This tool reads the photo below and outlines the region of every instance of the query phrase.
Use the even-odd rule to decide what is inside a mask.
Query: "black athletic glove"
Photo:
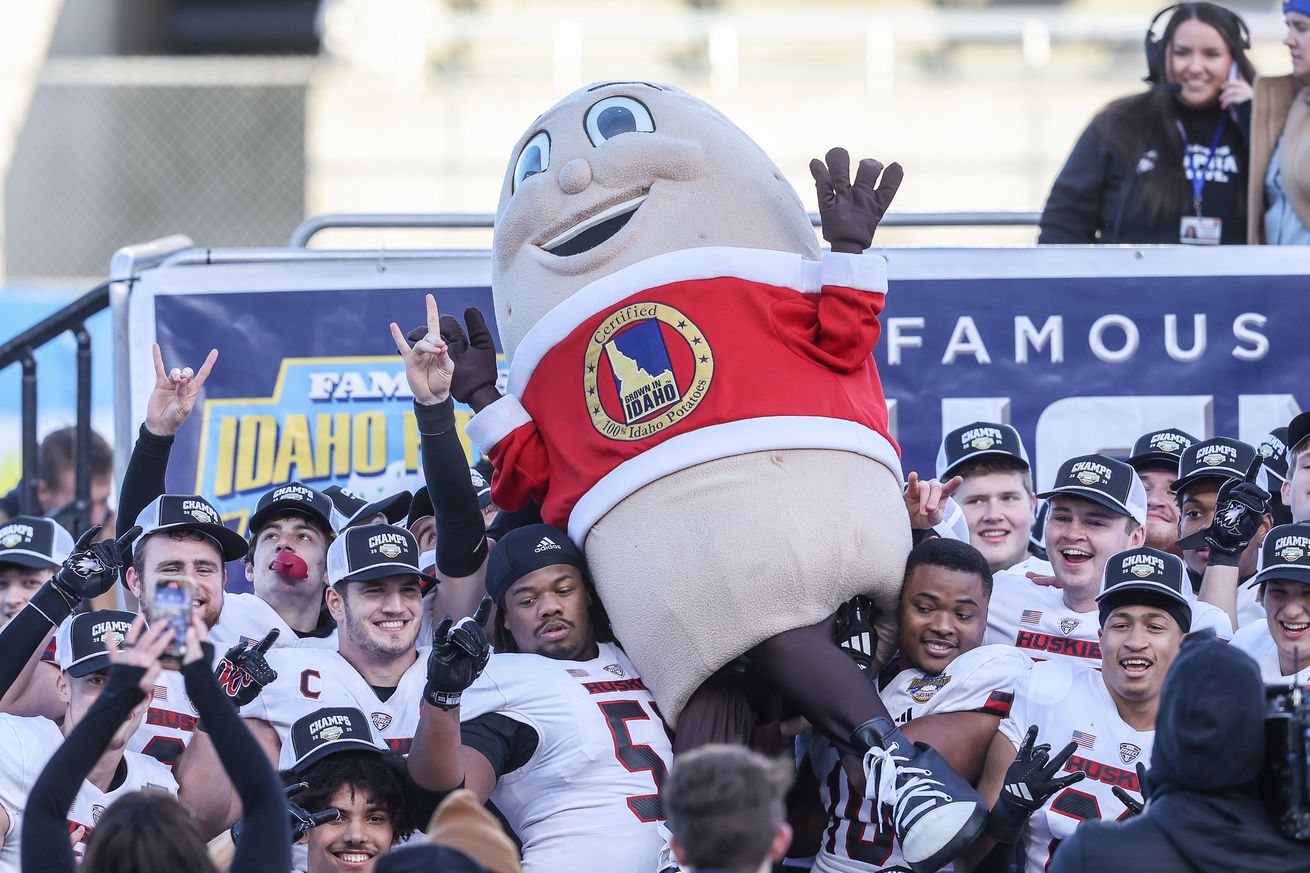
[[[291,824],[291,840],[293,844],[299,842],[308,831],[322,825],[341,820],[341,811],[334,806],[316,813],[310,813],[290,799],[307,789],[309,783],[302,782],[286,786],[284,790]],[[244,820],[240,820],[230,829],[234,842],[239,839],[244,826]]]
[[[491,612],[492,602],[491,597],[483,597],[474,616],[462,618],[456,623],[449,614],[445,616],[435,630],[432,649],[429,657],[427,681],[423,697],[431,705],[446,711],[459,706],[463,691],[473,684],[488,663],[491,648],[483,628]]]
[[[1148,776],[1147,770],[1143,763],[1137,762],[1136,767],[1139,783],[1139,790],[1142,796],[1140,801],[1118,785],[1111,788],[1111,793],[1126,806],[1127,810],[1125,814],[1121,816],[1119,820],[1134,817],[1142,813],[1145,808],[1145,801],[1149,799]]]
[[[1037,725],[1032,725],[1029,729],[1016,757],[1007,772],[1003,789],[989,816],[987,833],[999,843],[1012,844],[1018,840],[1029,817],[1057,792],[1084,779],[1086,775],[1082,770],[1057,779],[1056,775],[1077,746],[1072,741],[1053,758],[1049,758],[1050,748],[1047,743],[1034,747],[1038,733]]]
[[[811,173],[816,182],[822,233],[834,252],[861,253],[870,246],[874,233],[903,179],[903,170],[898,163],[892,163],[885,170],[880,162],[869,158],[860,161],[853,186],[850,181],[848,152],[842,148],[833,148],[826,154],[824,162],[814,158],[810,164]],[[881,173],[883,182],[875,187]]]
[[[834,629],[834,640],[843,651],[866,673],[870,670],[876,653],[878,638],[873,622],[878,609],[869,598],[859,595],[838,607]]]
[[[463,314],[468,328],[467,335],[457,319],[449,315],[440,317],[441,334],[446,343],[455,367],[451,382],[451,394],[457,401],[467,404],[477,411],[500,397],[496,387],[498,372],[494,341],[481,313],[476,307],[468,307]]]
[[[76,543],[73,551],[50,581],[50,587],[62,600],[70,612],[83,600],[98,596],[110,590],[118,579],[120,570],[129,562],[133,543],[142,530],[139,526],[134,526],[114,541],[91,542],[102,528],[99,524],[85,531]]]
[[[238,708],[250,703],[269,684],[277,678],[278,674],[266,661],[265,654],[279,636],[280,631],[274,628],[258,643],[243,639],[229,649],[215,670],[215,676],[220,687]]]
[[[1231,479],[1225,481],[1217,494],[1213,519],[1209,527],[1178,541],[1179,548],[1186,550],[1209,549],[1208,565],[1236,567],[1243,552],[1258,531],[1269,508],[1270,494],[1255,483],[1263,459],[1257,456],[1243,480]]]

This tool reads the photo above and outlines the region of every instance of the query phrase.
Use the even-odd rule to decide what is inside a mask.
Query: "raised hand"
[[[133,543],[142,530],[139,526],[133,526],[115,541],[92,542],[102,529],[99,524],[85,531],[75,545],[74,549],[50,582],[72,609],[83,599],[96,597],[111,589],[119,577],[119,571],[129,563]]]
[[[904,172],[899,163],[893,163],[884,168],[883,164],[873,159],[862,159],[858,166],[854,183],[850,183],[849,156],[845,149],[839,147],[829,150],[823,162],[816,158],[810,162],[810,171],[815,180],[823,235],[834,252],[861,253],[870,246],[875,231],[903,180]]]
[[[483,316],[476,307],[468,307],[463,314],[469,332],[452,316],[443,316],[440,323],[442,337],[446,340],[456,364],[451,391],[456,400],[478,411],[501,397],[497,389],[498,371],[494,342]]]
[[[176,434],[193,410],[197,396],[216,362],[219,354],[217,349],[211,349],[197,374],[190,367],[165,370],[160,347],[157,343],[152,346],[156,382],[147,403],[145,426],[148,431],[159,436],[171,436]]]
[[[425,297],[427,321],[427,331],[411,346],[404,333],[394,321],[389,326],[398,352],[404,360],[407,380],[416,401],[424,406],[442,402],[450,396],[451,382],[455,367],[446,342],[441,336],[440,317],[435,297],[428,293]]]
[[[279,636],[280,630],[274,627],[258,644],[243,638],[226,652],[215,671],[216,678],[221,688],[238,708],[250,703],[269,684],[277,679],[278,673],[268,664],[265,655]]]
[[[286,786],[284,789],[291,826],[291,843],[298,843],[308,831],[325,824],[333,823],[341,820],[341,811],[333,806],[316,813],[310,813],[294,801],[294,798],[308,788],[309,783],[301,782]],[[233,839],[238,839],[244,827],[244,819],[234,824],[231,830]]]
[[[1030,815],[1042,807],[1049,798],[1059,791],[1084,779],[1087,775],[1081,770],[1062,777],[1056,776],[1077,747],[1072,741],[1051,759],[1049,744],[1035,745],[1039,728],[1034,724],[1029,729],[1006,775],[1003,789],[989,816],[987,833],[1000,843],[1014,843],[1019,837]]]
[[[963,477],[955,476],[943,483],[936,479],[921,480],[916,472],[911,472],[907,478],[906,486],[903,497],[910,520],[911,527],[917,529],[930,529],[943,521],[947,507],[947,499],[953,495],[963,483]]]
[[[153,695],[155,683],[161,669],[160,659],[173,638],[173,630],[165,621],[148,628],[143,615],[137,615],[120,648],[117,638],[110,634],[105,637],[106,653],[112,667],[119,665],[144,670],[138,686],[148,698]]]
[[[1224,482],[1217,493],[1213,518],[1210,526],[1178,541],[1178,546],[1183,550],[1210,549],[1209,563],[1218,566],[1237,566],[1242,553],[1259,530],[1270,503],[1270,494],[1255,483],[1264,460],[1258,454],[1242,479],[1230,479]]]
[[[435,630],[432,648],[428,662],[428,676],[423,698],[431,705],[442,710],[450,710],[459,706],[463,691],[473,684],[489,661],[491,647],[486,637],[484,627],[491,613],[492,599],[484,596],[473,616],[454,621],[450,615],[446,615]]]

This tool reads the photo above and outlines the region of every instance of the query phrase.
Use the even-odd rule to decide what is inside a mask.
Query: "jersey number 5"
[[[617,760],[630,772],[650,771],[657,792],[649,795],[628,796],[627,805],[642,823],[664,820],[660,795],[667,772],[665,763],[648,744],[634,744],[627,722],[634,720],[649,720],[650,716],[639,701],[629,699],[598,702],[613,738]]]

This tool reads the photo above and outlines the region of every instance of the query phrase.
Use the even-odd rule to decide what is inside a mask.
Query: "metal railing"
[[[291,236],[290,247],[305,247],[316,234],[327,229],[489,229],[494,228],[494,215],[481,213],[381,213],[375,214],[339,213],[316,216],[303,222]],[[1035,211],[946,212],[923,211],[888,213],[879,225],[885,227],[982,227],[1037,226],[1042,213]],[[819,213],[808,213],[814,227],[820,226]]]
[[[71,525],[73,534],[77,536],[89,526],[91,473],[90,465],[91,415],[91,337],[85,326],[86,320],[109,306],[109,282],[94,288],[72,303],[49,316],[0,346],[0,371],[17,362],[22,366],[21,389],[21,436],[22,476],[19,487],[20,507],[24,514],[42,515],[37,499],[38,467],[37,414],[37,373],[36,350],[67,332],[72,332],[76,343],[76,407],[75,498],[68,515],[60,518]]]

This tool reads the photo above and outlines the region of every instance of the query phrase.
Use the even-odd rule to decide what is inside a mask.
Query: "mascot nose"
[[[592,180],[592,172],[589,164],[585,159],[577,158],[566,163],[559,171],[559,184],[564,193],[571,195],[580,193],[588,187]]]

